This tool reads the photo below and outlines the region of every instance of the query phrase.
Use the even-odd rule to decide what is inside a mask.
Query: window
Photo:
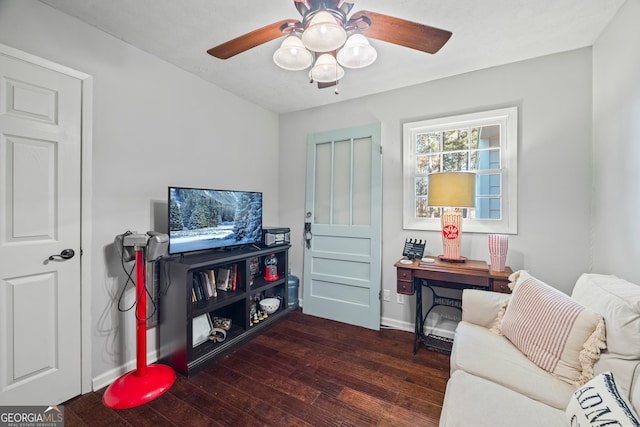
[[[516,234],[517,227],[517,107],[502,109],[408,123],[403,125],[403,177],[404,181],[403,196],[403,228],[418,230],[440,230],[440,209],[427,206],[428,174],[436,172],[461,171],[472,171],[477,174],[475,208],[462,209],[465,232],[502,233]]]

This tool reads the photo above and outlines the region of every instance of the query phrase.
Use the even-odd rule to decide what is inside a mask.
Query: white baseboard
[[[382,317],[381,320],[381,326],[409,332],[414,333],[415,329],[413,323],[408,322],[390,318]],[[436,335],[449,338],[453,338],[454,332],[451,328],[440,328],[442,327],[437,327],[429,328],[428,332]],[[427,332],[426,329],[425,327],[425,332]]]
[[[134,359],[129,361],[125,364],[108,371],[92,379],[92,385],[93,391],[99,390],[109,385],[122,375],[137,368],[137,360]],[[152,364],[158,360],[157,350],[154,350],[147,353],[147,364]]]
[[[381,326],[410,332],[414,332],[414,325],[415,324],[390,318],[382,317],[381,320]]]

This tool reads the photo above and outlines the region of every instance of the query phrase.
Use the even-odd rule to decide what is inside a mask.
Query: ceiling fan
[[[336,85],[339,79],[344,76],[344,70],[341,65],[348,68],[361,68],[371,64],[377,58],[377,53],[364,36],[432,54],[437,53],[453,34],[449,31],[378,13],[363,10],[348,16],[356,0],[294,0],[294,4],[303,19],[284,19],[248,33],[214,47],[206,52],[219,59],[227,59],[272,40],[287,35],[281,47],[274,54],[274,62],[282,68],[295,71],[307,69],[316,61],[309,74],[312,82],[317,81],[320,88]]]

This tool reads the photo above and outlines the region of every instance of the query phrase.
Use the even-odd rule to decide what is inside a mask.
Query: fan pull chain
[[[335,73],[336,71],[336,78],[335,83],[336,81],[336,86],[334,90],[335,95],[339,95],[339,91],[338,86],[339,82],[338,75],[338,68],[339,66],[336,60]]]

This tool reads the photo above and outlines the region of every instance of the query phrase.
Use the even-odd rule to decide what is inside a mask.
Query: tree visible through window
[[[439,218],[441,209],[427,206],[428,174],[438,172],[471,171],[476,173],[476,199],[475,208],[463,209],[462,213],[465,220],[465,231],[516,233],[516,197],[515,188],[517,176],[517,108],[512,108],[404,124],[404,229],[439,230],[439,223],[433,220]]]

